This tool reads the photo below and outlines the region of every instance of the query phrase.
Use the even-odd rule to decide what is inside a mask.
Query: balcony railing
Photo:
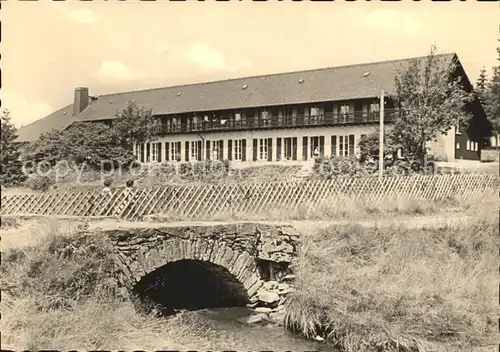
[[[264,119],[249,117],[238,120],[229,119],[220,121],[183,122],[175,124],[161,124],[161,133],[165,134],[214,131],[229,131],[240,130],[263,129],[294,128],[306,127],[335,126],[351,124],[363,124],[378,123],[380,120],[380,112],[352,112],[354,113],[338,114],[328,113],[315,116],[272,116]],[[387,109],[384,113],[384,121],[390,123],[400,114],[400,109]]]

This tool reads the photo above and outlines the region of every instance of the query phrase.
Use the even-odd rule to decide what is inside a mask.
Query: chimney
[[[73,116],[77,115],[85,109],[89,104],[89,89],[86,87],[79,87],[75,88],[74,98],[73,109]]]

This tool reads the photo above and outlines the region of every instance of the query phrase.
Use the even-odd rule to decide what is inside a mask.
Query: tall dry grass
[[[192,348],[193,338],[205,331],[204,324],[193,315],[179,315],[171,319],[161,320],[136,314],[132,306],[116,296],[116,286],[113,279],[114,265],[109,254],[109,244],[103,239],[96,236],[75,235],[69,236],[58,228],[53,228],[51,233],[45,234],[40,242],[34,245],[20,248],[13,248],[3,251],[0,269],[2,290],[1,313],[2,348],[10,348],[16,350],[30,350],[53,349],[67,350],[120,349],[124,350],[151,349],[179,349]]]
[[[345,351],[473,351],[472,347],[496,342],[496,319],[499,312],[496,305],[496,274],[498,238],[498,198],[491,196],[479,202],[460,202],[434,203],[415,200],[371,204],[371,208],[362,208],[346,199],[339,199],[336,203],[294,213],[285,208],[279,212],[257,212],[246,215],[252,220],[321,219],[380,217],[396,217],[400,215],[433,215],[449,211],[470,215],[477,220],[473,223],[426,230],[408,229],[401,227],[367,229],[360,226],[335,226],[317,233],[305,233],[297,264],[297,290],[288,306],[287,324],[307,336],[322,334]],[[40,236],[39,242],[25,246],[20,243],[13,243],[12,249],[2,251],[0,278],[2,290],[2,348],[21,349],[194,349],[211,344],[206,335],[207,325],[195,315],[182,314],[168,320],[163,320],[137,315],[131,306],[115,297],[114,268],[109,255],[109,243],[97,236],[76,235],[74,231],[85,229],[84,224],[58,226],[54,221],[43,228],[33,227],[30,231]],[[231,220],[227,214],[221,220]]]
[[[499,313],[497,298],[497,259],[499,242],[498,233],[498,208],[487,209],[471,223],[439,228],[417,229],[407,230],[403,226],[388,228],[366,228],[358,226],[332,226],[321,231],[303,236],[300,254],[296,264],[297,290],[287,304],[286,326],[309,337],[322,335],[342,351],[350,352],[379,351],[471,351],[480,346],[492,346],[498,341],[496,321]]]
[[[436,201],[425,199],[388,197],[378,201],[373,201],[367,198],[360,197],[356,199],[345,196],[341,196],[313,206],[305,205],[300,205],[293,207],[271,204],[263,208],[256,207],[251,211],[239,211],[235,205],[234,210],[218,212],[212,215],[204,215],[192,216],[181,211],[158,214],[147,216],[149,220],[176,221],[230,221],[245,220],[259,221],[326,220],[355,220],[378,219],[389,219],[399,216],[409,216],[444,215],[452,213],[466,215],[481,213],[483,208],[496,207],[500,204],[498,196],[493,194],[485,197],[479,201],[475,199],[461,201],[453,197],[443,200]]]

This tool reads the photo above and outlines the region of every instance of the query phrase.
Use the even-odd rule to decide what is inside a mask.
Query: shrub
[[[49,176],[32,175],[26,182],[26,186],[36,191],[38,191],[45,192],[49,190],[51,186],[55,185],[55,179]]]
[[[321,178],[329,179],[340,176],[360,176],[372,173],[371,170],[361,163],[354,157],[334,157],[326,158],[320,157],[315,160],[314,170],[319,174]]]
[[[37,306],[40,310],[55,309],[71,306],[75,302],[98,298],[102,300],[113,299],[116,287],[114,276],[115,266],[111,254],[111,246],[103,238],[81,233],[70,236],[55,232],[44,239],[44,243],[38,246],[24,249],[10,249],[2,254],[1,270],[2,280],[6,280],[12,288],[11,294],[18,298],[24,298],[32,296],[38,297]]]
[[[324,179],[331,179],[337,177],[364,177],[377,175],[379,167],[377,159],[368,159],[358,158],[354,156],[346,157],[322,157],[315,159],[314,171],[317,176]],[[419,160],[410,160],[393,158],[389,158],[384,161],[384,176],[400,176],[416,174],[433,174],[436,170],[435,162],[430,157],[425,168]]]

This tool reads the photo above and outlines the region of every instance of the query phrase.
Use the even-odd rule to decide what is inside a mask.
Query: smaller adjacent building
[[[75,88],[73,103],[38,121],[19,130],[19,141],[35,140],[41,133],[68,127],[73,121],[98,121],[111,122],[117,110],[129,102],[150,108],[161,121],[161,134],[156,141],[135,145],[134,152],[140,162],[183,162],[209,160],[230,160],[236,165],[244,166],[272,164],[295,164],[310,160],[316,152],[326,156],[347,156],[356,154],[359,150],[359,142],[367,135],[378,130],[380,115],[380,93],[383,88],[389,95],[395,91],[394,82],[397,72],[413,59],[424,60],[416,58],[257,76],[113,94],[91,97],[87,87]],[[431,152],[447,162],[456,159],[479,160],[484,139],[491,136],[491,127],[480,103],[476,100],[468,106],[473,118],[467,126],[454,126],[447,134],[438,136],[437,141],[429,145]],[[390,129],[392,121],[401,113],[390,98],[384,100],[384,120]],[[472,91],[472,87],[456,54],[445,54],[443,58],[457,64],[455,75],[463,77],[464,87],[467,91]]]

